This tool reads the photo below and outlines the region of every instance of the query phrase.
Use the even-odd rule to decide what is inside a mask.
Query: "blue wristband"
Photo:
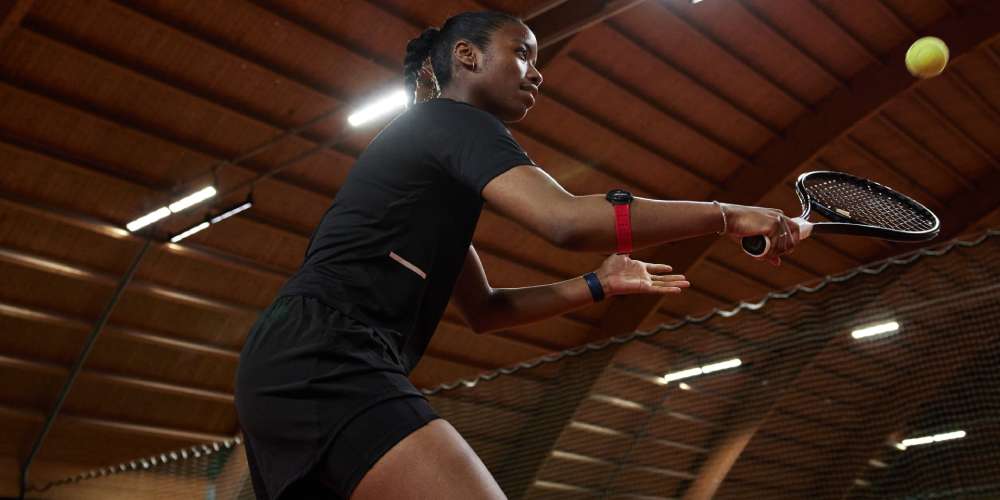
[[[605,297],[602,285],[594,272],[590,272],[583,276],[586,281],[592,295],[594,302],[601,302]]]

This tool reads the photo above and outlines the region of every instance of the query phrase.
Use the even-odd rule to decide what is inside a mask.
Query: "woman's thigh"
[[[481,460],[450,423],[442,419],[437,419],[422,427],[405,438],[383,455],[361,480],[352,494],[352,500],[430,499],[507,499],[504,494]]]

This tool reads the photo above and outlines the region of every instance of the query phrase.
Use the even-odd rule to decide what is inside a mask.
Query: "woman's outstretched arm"
[[[482,333],[538,321],[584,307],[595,301],[583,276],[551,284],[518,288],[491,288],[475,248],[470,246],[453,294],[456,305],[474,331]],[[595,272],[605,296],[629,294],[664,294],[679,293],[690,285],[683,275],[668,274],[673,270],[668,265],[647,263],[635,260],[623,255],[612,255],[605,260]]]
[[[617,244],[614,210],[602,194],[576,196],[566,191],[550,176],[537,166],[517,166],[494,178],[483,190],[483,196],[491,206],[559,247],[578,251],[615,252]],[[661,200],[636,197],[631,206],[632,245],[637,249],[722,231],[735,237],[763,234],[778,242],[765,257],[776,264],[780,256],[792,249],[799,239],[798,227],[778,210],[721,203]],[[789,238],[775,238],[781,234],[789,234]]]

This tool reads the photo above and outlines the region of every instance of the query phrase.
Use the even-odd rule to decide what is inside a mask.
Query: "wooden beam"
[[[80,379],[124,387],[131,387],[150,392],[189,398],[229,405],[233,404],[233,394],[216,390],[202,389],[149,379],[125,375],[121,375],[92,369],[84,369],[80,375]],[[8,356],[0,355],[0,366],[46,376],[53,376],[63,378],[70,371],[63,365]]]
[[[605,21],[636,6],[645,0],[579,0],[571,2],[562,2],[557,6],[540,13],[536,16],[526,21],[540,42],[540,50],[549,47],[569,38],[590,27]]]
[[[148,437],[181,441],[186,443],[197,444],[231,439],[231,436],[150,425],[132,423],[123,421],[81,416],[62,412],[58,418],[57,426],[80,426],[99,431],[110,431],[135,435],[139,437]],[[40,412],[0,404],[0,417],[9,418],[41,424],[45,416]]]
[[[47,257],[30,254],[14,248],[0,245],[0,261],[26,268],[79,280],[103,286],[113,286],[116,282],[115,278],[110,274],[90,269],[78,264]],[[171,302],[231,314],[256,315],[261,310],[250,305],[231,302],[143,280],[133,280],[128,289]]]
[[[112,338],[155,346],[159,348],[176,350],[190,354],[195,354],[212,357],[222,361],[237,362],[239,357],[239,350],[193,341],[179,339],[160,334],[134,328],[109,323],[104,334],[104,338]],[[87,331],[92,327],[92,320],[67,315],[63,313],[0,301],[0,315],[27,321],[48,324],[72,330]]]
[[[19,27],[22,21],[29,11],[35,0],[2,0],[0,3],[0,48],[2,48],[5,42]]]

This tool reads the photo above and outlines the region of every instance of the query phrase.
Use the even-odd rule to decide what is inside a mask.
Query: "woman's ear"
[[[481,65],[482,54],[478,48],[466,40],[459,40],[455,45],[453,52],[453,57],[457,64],[472,72],[476,72]]]

